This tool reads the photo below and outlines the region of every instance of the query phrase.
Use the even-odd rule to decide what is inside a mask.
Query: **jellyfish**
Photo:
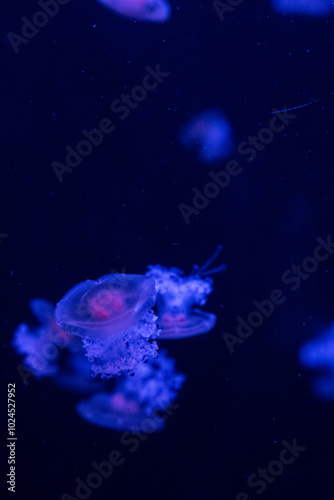
[[[307,343],[300,349],[299,356],[300,361],[303,366],[316,372],[313,382],[313,391],[319,398],[327,400],[334,400],[334,322],[329,329],[320,337]]]
[[[174,400],[185,379],[184,375],[175,371],[175,361],[167,356],[166,352],[161,350],[157,359],[149,359],[147,363],[139,365],[134,375],[125,374],[117,379],[113,393],[102,392],[95,394],[90,398],[82,401],[77,405],[77,411],[81,417],[90,423],[107,428],[122,431],[154,432],[162,430],[167,416],[163,415]]]
[[[272,5],[275,10],[283,14],[295,14],[319,16],[325,16],[331,13],[333,6],[331,0],[272,0]]]
[[[171,14],[171,9],[169,3],[165,0],[98,0],[98,2],[122,16],[131,18],[139,21],[163,23],[169,19]]]
[[[178,339],[203,334],[209,331],[214,327],[216,320],[216,315],[194,307],[195,304],[202,306],[206,303],[208,294],[213,290],[212,286],[213,280],[207,276],[227,269],[224,264],[210,270],[207,269],[223,249],[219,244],[213,256],[200,268],[195,265],[190,276],[184,276],[184,271],[173,267],[168,269],[159,265],[160,264],[148,266],[149,271],[145,274],[154,279],[156,288],[158,294],[157,301],[158,319],[161,330],[160,339]]]
[[[63,331],[57,324],[54,318],[54,305],[47,300],[38,298],[30,302],[31,309],[42,326],[36,327],[31,327],[24,323],[17,327],[12,344],[18,354],[25,354],[24,362],[27,368],[39,379],[47,377],[57,386],[69,391],[84,394],[95,392],[100,388],[96,380],[91,377],[91,366],[87,359],[80,339]]]
[[[197,157],[200,162],[209,163],[218,161],[226,157],[231,153],[233,148],[232,131],[230,123],[222,112],[215,110],[210,110],[197,115],[190,120],[181,131],[180,138],[183,145],[197,150]]]
[[[127,371],[133,373],[140,362],[146,361],[150,357],[157,357],[157,344],[154,340],[159,333],[156,322],[157,318],[152,309],[156,300],[155,282],[152,278],[140,275],[110,274],[102,277],[96,281],[88,280],[80,283],[72,288],[60,301],[56,306],[55,317],[58,324],[62,329],[81,338],[89,361],[91,365],[93,377],[100,374],[102,379],[106,380]]]
[[[57,324],[54,318],[54,305],[50,302],[44,299],[36,298],[30,302],[30,308],[40,323],[40,327],[31,327],[24,323],[20,324],[14,334],[14,338],[12,344],[18,354],[25,354],[24,363],[37,378],[52,377],[56,375],[59,371],[59,362],[62,349],[66,348],[74,352],[80,348],[76,339],[61,329]]]

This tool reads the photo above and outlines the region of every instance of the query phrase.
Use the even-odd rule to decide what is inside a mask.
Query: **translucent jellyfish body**
[[[185,379],[184,375],[175,372],[175,361],[167,357],[166,351],[161,351],[158,358],[139,365],[134,376],[125,375],[118,379],[113,393],[99,393],[86,400],[81,401],[77,406],[78,413],[88,422],[107,428],[123,431],[151,432],[162,430],[166,419],[166,409],[168,414],[168,408],[175,399]]]
[[[331,0],[272,0],[272,5],[275,10],[283,14],[297,14],[306,15],[321,16],[325,16],[333,11],[333,4]]]
[[[322,336],[304,345],[301,349],[299,355],[300,362],[306,367],[317,372],[313,381],[313,390],[319,398],[330,400],[334,399],[334,322],[327,332]]]
[[[141,21],[162,23],[168,20],[171,14],[171,9],[169,3],[165,0],[97,0],[103,5],[120,15]]]
[[[153,340],[159,333],[156,323],[157,318],[151,309],[154,305],[156,300],[155,284],[153,279],[139,275],[111,274],[102,277],[96,281],[88,280],[80,283],[71,289],[56,306],[55,317],[58,324],[65,331],[81,337],[88,359],[91,363],[93,376],[100,374],[103,379],[117,376],[126,371],[134,372],[139,363],[157,355],[157,343]]]
[[[75,351],[78,347],[76,339],[69,335],[58,326],[54,318],[54,308],[53,304],[43,299],[35,299],[30,302],[31,309],[39,321],[41,326],[37,327],[31,327],[24,323],[20,324],[14,334],[14,338],[12,344],[18,353],[25,354],[24,363],[38,378],[55,376],[59,370],[59,360],[61,351],[64,347]]]
[[[231,153],[233,148],[232,131],[231,125],[222,112],[218,111],[206,111],[196,116],[189,121],[181,131],[181,142],[184,146],[198,150],[197,151],[198,160],[202,162],[207,163],[218,161],[226,157]]]
[[[190,276],[185,276],[182,270],[175,268],[168,269],[159,265],[149,266],[146,275],[153,278],[155,282],[156,289],[158,293],[157,302],[159,325],[161,329],[160,339],[178,339],[206,333],[214,327],[216,320],[216,315],[194,307],[195,304],[202,306],[206,303],[208,294],[213,290],[212,286],[213,280],[206,276],[223,270],[227,267],[223,265],[211,270],[207,270],[208,267],[221,251],[222,247],[218,246],[216,252],[206,263],[202,268],[195,267]]]

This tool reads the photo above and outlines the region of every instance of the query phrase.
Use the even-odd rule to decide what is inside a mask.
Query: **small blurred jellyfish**
[[[127,374],[117,379],[116,386],[113,393],[99,393],[94,395],[89,399],[81,401],[77,406],[77,410],[80,416],[90,423],[107,428],[122,431],[136,431],[149,433],[162,430],[167,416],[163,415],[174,400],[185,379],[184,375],[175,372],[175,361],[167,357],[166,351],[161,351],[158,358],[139,365],[133,377]]]
[[[56,306],[55,317],[58,324],[65,331],[81,337],[92,369],[92,375],[101,374],[101,378],[105,380],[119,375],[125,371],[134,372],[140,362],[145,361],[150,357],[157,357],[157,344],[154,340],[159,333],[156,323],[157,318],[152,309],[156,300],[156,293],[154,279],[140,275],[110,274],[102,277],[96,281],[88,280],[80,283],[72,288],[60,301]]]
[[[98,0],[98,2],[122,16],[145,22],[156,22],[161,23],[165,22],[170,18],[171,10],[169,3],[165,0]]]
[[[213,280],[206,276],[225,270],[226,266],[224,264],[210,270],[206,270],[209,266],[216,258],[222,249],[220,244],[215,253],[201,268],[195,265],[190,276],[185,276],[183,271],[177,268],[172,268],[168,269],[159,265],[148,266],[149,271],[145,274],[154,279],[156,288],[158,295],[157,299],[158,319],[161,330],[159,338],[164,339],[178,339],[203,334],[209,331],[214,327],[216,320],[216,314],[206,312],[194,307],[195,304],[202,306],[206,303],[208,294],[213,290],[212,286]]]
[[[298,14],[305,15],[324,16],[330,13],[333,9],[333,4],[331,0],[272,0],[272,5],[275,10],[283,14]]]
[[[79,347],[76,339],[61,329],[57,324],[54,318],[54,308],[53,304],[46,300],[37,298],[30,302],[30,308],[40,323],[40,327],[31,327],[24,323],[20,324],[14,334],[14,338],[12,344],[18,353],[25,355],[24,362],[34,375],[39,378],[55,376],[59,370],[59,362],[61,350],[65,348],[75,350]]]
[[[183,145],[189,148],[196,149],[199,162],[209,163],[221,160],[229,155],[233,151],[232,129],[230,123],[221,111],[210,110],[202,113],[192,118],[181,131],[180,138]]]
[[[314,370],[319,373],[315,377],[313,383],[313,391],[320,399],[330,400],[334,399],[334,322],[325,334],[306,344],[300,349],[299,358],[302,365],[309,369]]]

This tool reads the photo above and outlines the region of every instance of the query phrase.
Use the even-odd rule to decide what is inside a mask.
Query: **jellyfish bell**
[[[55,317],[58,325],[66,331],[82,338],[87,357],[91,364],[93,376],[100,374],[105,379],[119,375],[126,371],[134,371],[140,362],[145,361],[149,356],[156,357],[158,347],[154,340],[159,333],[156,323],[156,317],[151,309],[154,305],[156,300],[155,282],[152,278],[140,275],[110,274],[102,277],[95,281],[87,280],[73,287],[58,303],[55,312]]]
[[[66,331],[82,336],[83,332],[89,332],[93,330],[94,334],[109,335],[126,329],[137,321],[145,310],[150,308],[155,304],[156,294],[153,280],[148,279],[144,276],[137,275],[111,274],[106,275],[95,281],[87,280],[75,286],[61,299],[57,305],[55,313],[57,323]]]
[[[161,23],[165,22],[170,18],[171,10],[169,3],[165,0],[98,0],[100,4],[101,4],[112,10],[122,16],[145,22],[156,22]]]
[[[140,406],[135,400],[128,399],[121,393],[112,394],[104,393],[99,393],[94,395],[89,399],[81,401],[77,406],[77,411],[80,416],[88,422],[102,427],[119,431],[139,431],[144,432],[141,428],[146,419],[152,419],[152,415],[148,414],[144,406]],[[163,420],[154,417],[155,431],[163,430],[164,424]]]
[[[186,315],[185,313],[181,314],[171,314],[167,312],[162,314],[160,320],[160,324],[162,331],[160,338],[163,339],[179,339],[199,335],[208,332],[214,328],[216,321],[216,315],[212,313],[206,312],[199,309],[194,309]]]

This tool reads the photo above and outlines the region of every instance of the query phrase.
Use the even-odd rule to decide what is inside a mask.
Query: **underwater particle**
[[[190,276],[185,276],[183,271],[177,268],[172,268],[168,269],[159,265],[148,266],[149,271],[145,274],[154,279],[156,288],[158,295],[157,299],[158,319],[161,330],[159,338],[164,339],[178,339],[202,334],[206,333],[212,329],[216,322],[216,315],[194,307],[195,304],[202,306],[206,303],[207,297],[213,290],[212,284],[213,280],[207,276],[227,269],[225,265],[209,270],[207,269],[223,248],[219,244],[214,255],[200,268],[195,265]]]
[[[165,22],[170,18],[171,10],[169,3],[165,0],[98,0],[98,2],[122,16],[145,22],[156,22],[161,23]]]
[[[272,5],[273,9],[283,14],[299,14],[303,15],[324,16],[332,12],[333,8],[332,1],[330,0],[272,0]]]
[[[299,354],[299,360],[304,367],[314,371],[316,373],[313,379],[312,386],[313,392],[321,399],[330,400],[334,400],[334,322],[329,329],[321,336],[307,343],[301,347]]]
[[[185,125],[181,131],[180,138],[182,144],[187,148],[196,149],[199,162],[209,163],[221,160],[229,155],[232,151],[233,147],[232,132],[232,128],[229,122],[223,113],[217,110],[210,110],[199,114],[194,117]]]
[[[149,433],[162,430],[167,416],[163,415],[174,400],[185,379],[184,375],[175,372],[175,361],[167,356],[166,352],[161,350],[157,359],[150,359],[147,363],[139,365],[133,376],[126,374],[118,379],[113,393],[102,392],[94,395],[89,399],[81,401],[77,406],[77,411],[82,418],[93,424],[107,428],[122,431],[136,431]]]
[[[61,349],[65,347],[74,351],[78,348],[78,343],[76,339],[69,335],[58,326],[54,318],[54,305],[45,299],[36,298],[30,302],[30,308],[40,323],[40,327],[31,327],[24,323],[20,324],[14,334],[12,344],[17,353],[25,355],[24,362],[37,378],[52,377],[58,373],[59,369],[59,358]]]
[[[146,361],[150,357],[157,357],[157,344],[154,340],[159,333],[156,323],[157,318],[151,309],[154,305],[156,300],[155,281],[149,277],[138,275],[110,274],[102,277],[95,281],[87,280],[73,287],[60,301],[56,306],[55,317],[58,324],[65,331],[81,337],[88,359],[91,364],[93,377],[100,373],[102,380],[117,376],[126,371],[134,372],[140,362]]]

